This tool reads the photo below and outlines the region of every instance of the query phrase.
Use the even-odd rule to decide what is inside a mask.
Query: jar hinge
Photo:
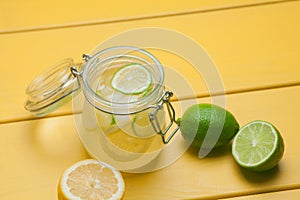
[[[179,125],[175,118],[175,111],[171,103],[170,104],[170,99],[173,95],[174,94],[170,91],[166,91],[162,97],[161,98],[159,102],[155,107],[154,105],[154,111],[149,113],[149,115],[150,121],[154,129],[157,134],[161,135],[163,143],[166,144],[168,143],[179,129]],[[165,130],[162,130],[161,126],[157,117],[157,112],[161,109],[163,109],[163,105],[165,104],[167,109],[168,115],[170,119],[170,123],[166,126]],[[174,123],[177,127],[168,135],[167,134],[173,125]]]
[[[80,77],[82,76],[83,64],[83,63],[79,63],[81,64],[77,64],[76,66],[72,66],[70,69],[72,74],[73,74],[73,76],[77,78],[78,86],[80,89],[81,85],[79,78]],[[87,54],[83,54],[82,57],[82,61],[83,59],[84,63],[87,62],[89,62],[87,61],[93,57]],[[78,66],[78,69],[75,67]]]

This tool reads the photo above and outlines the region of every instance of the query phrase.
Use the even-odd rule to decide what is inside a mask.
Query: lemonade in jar
[[[170,118],[173,123],[175,120],[174,111],[169,101],[172,93],[164,90],[163,82],[164,80],[164,73],[161,65],[157,59],[148,52],[141,49],[130,47],[116,47],[102,51],[95,55],[86,58],[87,61],[84,72],[82,73],[85,98],[86,98],[85,108],[83,112],[83,119],[90,119],[83,126],[84,130],[80,135],[83,142],[87,148],[96,141],[100,141],[99,150],[93,150],[93,156],[106,162],[122,170],[143,166],[153,160],[160,152],[164,146],[169,141],[171,137],[166,137],[166,133],[170,126]],[[93,134],[88,133],[93,131],[98,132]],[[89,136],[95,135],[94,139]]]
[[[103,145],[107,146],[106,153],[113,155],[116,160],[128,160],[133,159],[145,153],[148,153],[160,150],[163,146],[160,136],[155,131],[152,126],[149,118],[149,114],[153,109],[148,109],[137,113],[126,115],[113,114],[96,111],[97,121],[104,133],[104,137],[102,139]],[[152,92],[156,85],[152,80],[154,80],[150,72],[147,68],[148,63],[141,64],[129,62],[130,60],[114,60],[108,62],[106,68],[98,82],[97,94],[109,101],[127,104],[140,101]],[[161,123],[164,124],[165,118],[165,112],[162,108],[157,114]]]

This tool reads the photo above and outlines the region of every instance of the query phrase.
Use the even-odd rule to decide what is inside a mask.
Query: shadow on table
[[[226,145],[219,147],[211,150],[208,155],[204,158],[203,159],[213,158],[220,157],[230,154],[231,154],[231,150],[230,145]],[[193,155],[198,156],[199,149],[198,148],[190,147],[189,147],[187,151],[189,153]]]
[[[278,175],[280,171],[280,167],[278,165],[271,169],[266,171],[260,172],[255,172],[241,167],[236,163],[235,162],[231,154],[231,145],[226,145],[212,150],[204,159],[217,159],[221,157],[228,156],[232,158],[229,162],[233,162],[232,165],[235,169],[234,170],[238,171],[248,182],[257,184],[258,183],[263,183],[268,182],[276,178]],[[187,153],[189,153],[194,156],[198,156],[198,153],[199,149],[191,147],[187,150]]]
[[[280,169],[279,166],[275,166],[275,167],[269,170],[261,172],[258,172],[250,171],[246,169],[239,167],[239,169],[241,173],[248,181],[256,184],[259,183],[264,183],[272,180],[276,178],[279,174]]]

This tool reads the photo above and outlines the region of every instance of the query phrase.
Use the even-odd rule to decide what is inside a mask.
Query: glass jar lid
[[[57,109],[72,99],[72,92],[74,95],[75,91],[81,90],[77,82],[77,78],[73,75],[71,71],[72,67],[80,68],[82,64],[77,64],[77,67],[72,58],[67,58],[55,64],[46,71],[35,78],[29,85],[26,90],[27,98],[25,104],[25,109],[31,112],[36,116],[43,116]]]

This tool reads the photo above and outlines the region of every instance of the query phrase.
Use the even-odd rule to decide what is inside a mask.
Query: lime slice
[[[233,141],[232,149],[232,153],[234,158],[239,165],[245,168],[255,171],[264,171],[273,168],[279,162],[283,155],[284,149],[284,145],[283,140],[278,130],[271,124],[267,122],[258,120],[249,123],[242,127],[235,137]]]
[[[126,65],[116,71],[112,78],[111,83],[111,87],[116,90],[122,93],[127,94],[138,94],[142,93],[148,89],[151,85],[152,80],[150,72],[142,65],[135,63],[131,63],[133,64]]]

